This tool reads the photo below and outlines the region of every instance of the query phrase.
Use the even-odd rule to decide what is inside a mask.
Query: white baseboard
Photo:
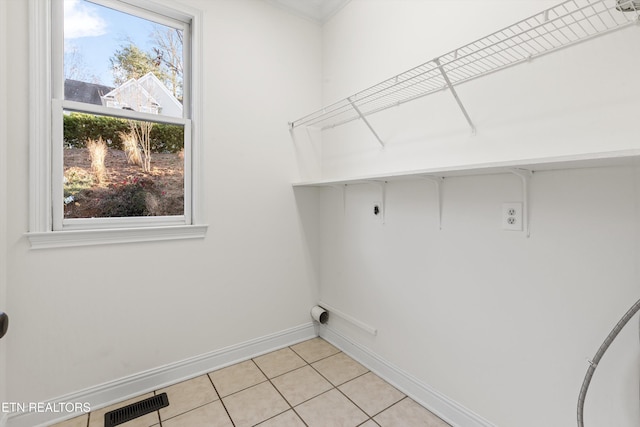
[[[478,415],[397,367],[380,357],[369,349],[353,341],[330,327],[324,325],[319,328],[319,336],[346,353],[417,402],[454,427],[496,427],[495,425]]]
[[[86,402],[90,404],[92,410],[99,409],[127,399],[183,381],[260,355],[318,336],[317,329],[312,322],[208,353],[156,368],[53,399],[44,403],[69,402]],[[11,414],[8,418],[6,427],[43,427],[81,414],[66,414],[47,412],[26,412],[28,413]]]

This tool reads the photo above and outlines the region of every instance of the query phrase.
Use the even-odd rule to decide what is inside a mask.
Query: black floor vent
[[[166,393],[160,394],[126,406],[106,413],[104,425],[106,427],[113,427],[119,425],[160,409],[169,405],[168,397]]]

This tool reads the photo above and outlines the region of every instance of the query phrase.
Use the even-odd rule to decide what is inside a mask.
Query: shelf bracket
[[[433,182],[435,184],[436,194],[436,198],[438,217],[438,222],[439,230],[442,230],[442,185],[444,181],[444,177],[428,175],[424,175],[419,178]]]
[[[384,147],[384,143],[377,133],[375,131],[369,122],[361,112],[359,109],[352,100],[351,98],[347,98],[348,101],[351,105],[358,115],[366,125],[373,134],[377,140],[380,144],[383,149]]]
[[[533,171],[527,169],[517,168],[513,168],[508,171],[517,176],[521,179],[522,186],[523,202],[523,218],[524,230],[527,238],[531,237],[530,236],[530,219],[529,210],[530,201],[529,192],[530,180],[533,175]]]
[[[439,69],[445,81],[447,86],[451,92],[468,123],[471,128],[473,134],[476,135],[476,129],[469,115],[461,101],[443,66],[442,66],[439,58],[436,58],[433,60]]]

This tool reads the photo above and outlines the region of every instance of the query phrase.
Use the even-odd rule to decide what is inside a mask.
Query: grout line
[[[404,393],[403,392],[404,397],[390,405],[382,410],[371,416],[372,418],[377,416],[394,406],[399,403],[406,399],[409,396],[404,395]]]
[[[403,393],[401,393],[405,396],[401,399],[373,415],[369,415],[365,410],[358,405],[347,395],[343,391],[339,389],[339,387],[350,382],[370,373],[376,375],[366,367],[367,371],[352,378],[338,385],[335,385],[312,365],[310,365],[316,372],[331,384],[333,388],[339,392],[368,417],[369,418],[360,425],[366,423],[369,419],[377,425],[378,425],[373,418],[405,399],[407,396]],[[344,354],[348,357],[354,360],[351,356]],[[333,355],[332,356],[339,354],[340,352]]]
[[[159,424],[157,424],[161,427],[162,427],[162,419],[160,415],[159,409],[155,411],[157,414]],[[154,396],[158,396],[158,390],[153,390],[153,394]],[[167,397],[168,399],[168,396]],[[169,403],[170,405],[170,402]]]
[[[183,412],[177,414],[170,417],[163,421],[168,421],[188,413],[201,408],[208,405],[216,402],[218,400],[212,400],[214,401],[207,402],[201,405],[192,408]],[[162,421],[158,410],[158,418],[161,422]],[[222,399],[217,399],[220,400]]]
[[[335,389],[345,397],[359,409],[369,418],[362,423],[371,421],[378,425],[375,420],[340,390],[339,391],[338,387],[356,379],[372,371],[369,370],[338,385],[334,385],[331,381],[315,368],[312,364],[325,360],[342,353],[351,358],[351,357],[336,347],[336,352],[312,361],[306,359],[291,346],[282,348],[288,348],[301,359],[305,363],[304,365],[270,378],[266,374],[260,367],[253,358],[247,359],[252,361],[259,371],[263,374],[266,379],[250,386],[229,394],[225,398],[261,384],[268,381],[286,403],[289,408],[264,420],[259,421],[262,423],[276,417],[281,415],[290,410],[299,418],[306,427],[310,427],[295,408],[307,402],[331,391]],[[308,366],[311,367],[315,372],[329,384],[331,388],[299,403],[294,407],[285,397],[275,385],[272,380],[301,369]],[[235,427],[236,425],[213,381],[211,374],[213,371],[205,374],[209,380],[232,425]],[[167,421],[207,405],[216,402],[214,400],[176,415],[163,421]],[[87,413],[87,423],[86,427],[90,427],[91,415],[95,415],[95,411]],[[156,413],[158,417],[159,427],[163,427],[163,422],[158,409]],[[376,417],[380,413],[403,400],[402,399],[375,415]],[[158,390],[152,390],[153,396],[158,395]],[[237,365],[244,362],[239,362],[227,367]],[[174,383],[163,388],[166,388],[179,383]],[[321,337],[317,337],[323,341],[329,343]],[[278,351],[283,349],[279,349],[272,352]],[[143,393],[139,397],[147,393]]]
[[[315,366],[310,365],[312,368],[313,369],[324,379],[334,388],[337,388],[330,380],[314,367]]]
[[[363,413],[369,418],[367,419],[372,419],[372,415],[371,417],[364,409],[359,406],[348,396],[337,387],[335,387],[338,392],[340,393],[350,402]],[[351,380],[344,383],[342,384],[345,384],[351,381]]]
[[[291,409],[297,417],[301,420],[305,427],[309,427],[309,425],[299,413],[294,406],[290,404],[291,408]],[[291,347],[293,346],[289,346],[290,350],[304,361],[306,365],[302,367],[301,367],[297,369],[301,369],[308,366],[309,367],[313,368],[310,363],[297,352]],[[298,406],[305,402],[302,402],[295,406]],[[287,403],[289,403],[288,400]]]
[[[371,372],[370,370],[363,365],[360,366],[363,366],[366,370],[367,371],[357,376],[339,384],[335,385],[324,375],[317,369],[312,365],[310,365],[315,371],[327,381],[335,388],[337,388],[347,383],[368,373]],[[349,356],[345,353],[344,352],[345,355],[358,363],[357,361]],[[336,353],[334,356],[338,354],[340,353]],[[326,359],[329,357],[325,358]],[[325,359],[320,359],[323,360]],[[312,362],[315,363],[317,362]]]
[[[233,426],[234,427],[235,427],[235,423],[228,410],[221,396],[212,380],[212,379],[208,372],[206,375],[210,382],[224,409],[227,414],[227,415]]]
[[[294,346],[289,346],[289,348],[308,364],[310,364],[318,362],[318,361],[326,359],[335,355],[343,351],[341,351],[341,350],[331,344],[327,341],[320,337],[318,337],[311,339],[319,339],[335,348],[337,350],[336,353],[323,357],[317,360],[315,360],[311,362],[307,361],[303,356],[294,349],[292,347]],[[307,340],[309,341],[304,341],[302,342],[307,342],[312,340]],[[297,345],[302,343],[298,343],[294,345]]]
[[[299,406],[324,394],[336,388],[336,387],[329,383],[331,386],[331,388],[327,390],[321,392],[316,395],[309,398],[295,405],[294,409]]]
[[[338,352],[319,359],[312,362],[306,362],[310,364],[316,363],[327,359],[328,359],[337,355],[344,352],[340,351],[338,351]]]
[[[255,361],[251,359],[256,366],[260,371],[267,379],[271,385],[282,398],[289,407],[290,408],[286,410],[271,417],[259,422],[261,423],[281,415],[289,410],[293,410],[296,415],[302,420],[303,424],[308,427],[306,423],[295,410],[291,404],[280,391],[273,383],[271,378],[269,378],[266,374]],[[304,367],[297,368],[282,374],[275,377],[274,378],[281,376],[299,369],[303,368]]]
[[[167,421],[188,413],[205,406],[216,402],[216,400],[212,400],[214,401],[207,402],[180,413],[179,413],[168,418],[163,421]],[[222,400],[210,377],[207,372],[206,375],[210,382],[213,388],[216,395],[222,404]],[[154,390],[153,393],[157,396],[158,391],[168,388],[180,383],[190,381],[194,379],[200,377],[195,377],[190,380],[187,380],[176,383],[158,390]],[[158,416],[159,421],[161,426],[163,420],[162,419],[159,410],[157,410]]]
[[[271,378],[268,378],[267,376],[267,380],[272,380],[278,378],[304,368],[308,366],[309,366],[309,364],[305,362],[306,363],[305,366],[299,366],[301,367],[294,368],[291,370],[275,376]]]
[[[253,359],[247,359],[247,360],[231,365],[225,367],[214,371],[212,371],[206,374],[208,376],[221,401],[223,397],[217,390],[210,375],[211,373],[226,369],[251,361],[256,367],[263,375],[266,378],[254,384],[241,389],[235,391],[224,396],[224,398],[231,396],[263,383],[268,381],[270,379],[264,373]]]
[[[307,365],[296,368],[288,372],[286,372],[275,377],[273,377],[273,379],[278,378],[296,371],[298,371],[301,369],[308,367],[312,369],[326,381],[331,387],[329,390],[326,390],[311,397],[306,400],[304,400],[294,406],[285,398],[284,400],[286,400],[289,404],[298,417],[303,418],[298,413],[295,408],[309,401],[314,399],[319,396],[324,394],[329,391],[333,388],[337,388],[335,386],[319,372],[308,362],[306,360],[302,359],[306,364]],[[280,392],[276,386],[276,385],[272,383],[275,388]],[[306,421],[304,425],[307,425]],[[299,357],[302,358],[302,356]],[[279,394],[282,395],[282,393]],[[304,422],[304,420],[301,421]]]
[[[222,398],[227,398],[234,395],[247,390],[251,388],[261,384],[268,381],[268,379],[261,381],[252,385],[239,390],[235,391],[234,392],[224,396],[225,397],[220,397],[220,400],[224,399]]]

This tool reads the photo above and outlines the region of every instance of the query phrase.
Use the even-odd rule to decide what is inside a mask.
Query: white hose
[[[599,362],[611,344],[622,329],[640,309],[640,300],[638,300],[627,312],[608,335],[596,353],[593,359],[589,361],[590,365],[585,376],[580,392],[578,400],[577,415],[578,427],[584,427],[583,415],[584,409],[584,403],[591,380]]]

